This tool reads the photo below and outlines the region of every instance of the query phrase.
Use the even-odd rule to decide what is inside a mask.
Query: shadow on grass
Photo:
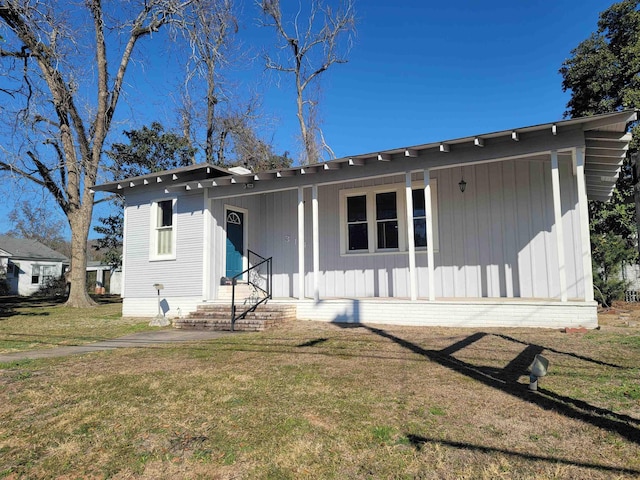
[[[461,442],[450,441],[409,434],[406,436],[410,443],[416,450],[421,451],[425,445],[434,444],[443,446],[490,454],[493,453],[498,453],[510,456],[538,462],[540,461],[558,464],[562,464],[592,469],[596,470],[635,475],[640,474],[640,470],[638,470],[622,467],[616,467],[598,464],[578,462],[556,457],[548,457],[524,453],[503,449],[477,445]]]
[[[523,341],[503,334],[491,334],[493,335],[515,343],[519,343],[528,346],[526,347],[532,346],[537,347],[542,350],[546,350],[551,352],[568,356],[581,360],[585,361],[599,365],[604,366],[620,369],[624,367],[618,365],[605,362],[588,357],[583,356],[570,352],[561,351],[550,347],[545,347],[532,344]]]
[[[382,329],[361,324],[358,326],[375,334],[388,339],[401,346],[436,363],[505,393],[549,411],[557,412],[571,418],[614,432],[636,444],[640,444],[640,429],[630,424],[639,424],[640,420],[591,405],[589,403],[564,396],[539,388],[537,392],[530,392],[526,385],[515,382],[513,373],[517,370],[516,365],[525,368],[519,372],[525,373],[527,367],[533,360],[536,353],[545,348],[538,345],[532,345],[517,341],[528,345],[526,349],[507,366],[506,370],[490,369],[476,366],[453,357],[452,353],[458,351],[490,334],[484,333],[476,333],[457,343],[438,351],[425,349],[416,344],[392,334]]]
[[[7,318],[15,316],[47,316],[51,314],[44,309],[65,305],[67,298],[63,296],[49,297],[29,296],[31,297],[11,296],[0,297],[0,321]],[[102,305],[122,303],[122,298],[118,295],[89,295],[97,305]],[[32,311],[35,309],[43,309],[42,311]]]
[[[5,296],[0,298],[0,320],[2,320],[14,316],[44,316],[49,315],[48,312],[35,312],[29,310],[39,308],[50,308],[64,303],[66,299],[62,297],[49,298],[33,297]]]
[[[318,338],[316,339],[311,340],[296,346],[299,347],[311,347],[316,346],[327,341],[329,339],[327,338]]]

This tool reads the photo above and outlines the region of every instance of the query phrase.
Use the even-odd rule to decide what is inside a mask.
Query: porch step
[[[234,327],[236,331],[262,331],[297,319],[296,305],[280,304],[271,305],[267,303],[259,306],[255,311],[247,313],[246,317],[236,320]],[[180,329],[217,330],[231,330],[231,306],[227,304],[205,304],[197,306],[197,310],[191,313],[185,318],[174,320],[174,327]]]

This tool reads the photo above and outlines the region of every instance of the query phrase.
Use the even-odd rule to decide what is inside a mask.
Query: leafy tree
[[[600,14],[597,31],[575,48],[560,69],[563,79],[562,86],[564,91],[572,91],[565,115],[573,117],[587,116],[632,108],[640,108],[640,0],[625,0],[614,4]],[[638,224],[640,220],[640,194],[637,167],[632,159],[636,157],[640,138],[640,128],[637,123],[631,126],[634,137],[611,200],[607,202],[592,201],[589,206],[591,238],[594,270],[594,283],[602,292],[608,302],[624,291],[624,285],[620,283],[620,269],[622,264],[637,261],[638,235]]]
[[[150,127],[145,126],[137,130],[123,131],[124,135],[128,139],[128,143],[115,143],[111,145],[111,149],[104,153],[114,162],[111,171],[113,180],[119,180],[189,165],[193,163],[196,151],[185,137],[172,132],[166,132],[161,124],[157,122],[153,122]],[[118,212],[106,217],[98,218],[101,224],[94,227],[95,231],[103,236],[97,240],[97,249],[104,251],[103,261],[111,265],[119,266],[121,262],[123,231],[123,199],[119,196],[114,196],[113,203]]]
[[[195,163],[194,157],[196,150],[184,136],[171,132],[167,132],[159,122],[153,122],[149,127],[145,126],[139,129],[135,129],[123,132],[129,143],[114,143],[105,153],[113,162],[110,170],[114,180],[121,180],[127,178],[190,165]]]

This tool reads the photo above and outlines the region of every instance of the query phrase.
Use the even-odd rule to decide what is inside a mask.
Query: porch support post
[[[556,230],[556,239],[557,251],[561,301],[567,302],[567,290],[566,269],[564,249],[564,238],[562,216],[560,188],[558,161],[558,153],[554,149],[551,153],[551,166],[553,199],[555,224]]]
[[[203,195],[203,270],[202,293],[202,299],[206,301],[210,298],[211,275],[211,226],[212,222],[209,198],[209,188],[204,188]]]
[[[409,277],[411,301],[417,300],[417,281],[416,268],[415,245],[414,231],[413,210],[412,185],[411,172],[407,171],[405,175],[406,179],[405,186],[406,209],[407,219],[408,245],[409,265]]]
[[[121,286],[120,284],[121,291],[120,295],[123,299],[125,296],[125,290],[126,270],[125,266],[127,254],[127,229],[128,231],[127,209],[126,200],[125,202],[123,216],[123,238],[122,252],[121,275]]]
[[[312,184],[312,206],[313,250],[313,271],[314,269],[313,277],[314,299],[317,303],[320,299],[319,290],[319,271],[320,267],[319,242],[319,213],[318,192],[318,188],[317,184]]]
[[[434,267],[434,247],[433,224],[433,217],[431,197],[430,174],[430,169],[424,169],[424,188],[425,208],[426,224],[427,246],[428,276],[428,289],[429,301],[435,301],[435,290]]]
[[[578,210],[580,222],[581,252],[582,257],[583,273],[584,295],[585,301],[594,301],[593,277],[592,268],[589,222],[588,205],[584,172],[585,160],[585,151],[584,146],[573,150],[572,154],[575,168],[577,184],[578,200]]]
[[[305,223],[304,204],[304,191],[302,186],[298,186],[298,191],[298,265],[298,298],[302,301],[305,297],[305,250],[304,252],[305,243],[304,232],[305,228],[304,221]]]

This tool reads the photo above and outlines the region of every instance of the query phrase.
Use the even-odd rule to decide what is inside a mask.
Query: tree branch
[[[61,190],[50,175],[50,171],[39,159],[32,151],[26,151],[27,155],[32,159],[44,183],[43,184],[51,193],[60,207],[66,214],[69,210],[69,203]]]

